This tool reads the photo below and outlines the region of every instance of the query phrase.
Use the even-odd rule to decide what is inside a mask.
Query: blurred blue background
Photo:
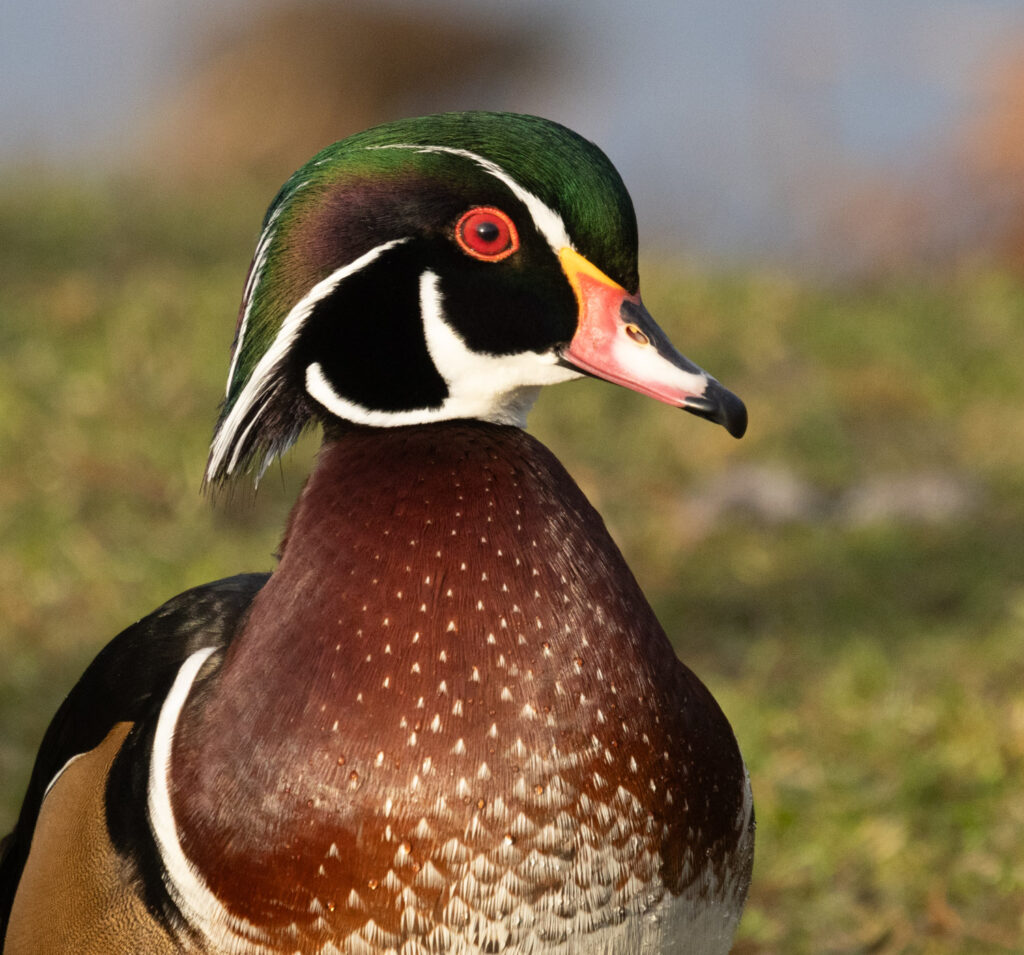
[[[265,163],[266,179],[279,181],[312,150],[361,126],[403,114],[452,108],[489,107],[535,112],[563,121],[601,144],[620,168],[635,198],[647,242],[670,236],[694,255],[719,259],[763,259],[835,269],[876,265],[890,255],[927,254],[959,242],[986,212],[960,206],[972,121],[989,107],[993,77],[1024,45],[1024,4],[1017,0],[767,0],[750,4],[733,0],[603,0],[323,3],[313,7],[223,0],[144,0],[128,4],[106,0],[6,0],[0,30],[4,94],[0,100],[0,163],[19,168],[140,168],[167,174],[201,163],[192,153],[213,142],[232,116],[246,131],[205,162],[225,178],[260,138],[260,122],[277,131],[305,108],[321,112],[319,125],[294,133],[295,153]],[[284,71],[276,57],[290,48],[301,65],[309,40],[287,26],[302,19],[304,9],[352,40],[352,49],[309,56],[304,80]],[[849,221],[866,202],[889,207],[890,225],[879,210],[861,230]],[[248,94],[257,100],[248,119],[240,118],[238,102]],[[216,77],[234,63],[236,87]],[[204,110],[204,121],[193,128],[182,116]],[[327,85],[338,87],[335,101],[319,98]],[[931,210],[934,222],[920,224],[921,206]]]

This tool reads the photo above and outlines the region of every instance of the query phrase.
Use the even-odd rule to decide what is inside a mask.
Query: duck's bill
[[[580,312],[577,330],[571,341],[560,350],[561,360],[579,371],[620,385],[720,424],[737,439],[744,434],[747,424],[747,413],[744,403],[712,377],[677,351],[643,305],[638,295],[632,295],[573,250],[564,247],[560,254],[561,264],[576,294]]]

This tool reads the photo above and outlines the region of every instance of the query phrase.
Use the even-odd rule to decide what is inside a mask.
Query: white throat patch
[[[427,348],[434,366],[445,381],[450,394],[440,406],[395,412],[368,409],[337,394],[318,363],[313,363],[306,369],[306,388],[311,397],[332,413],[344,419],[372,426],[398,426],[464,418],[469,418],[523,427],[541,386],[580,378],[582,374],[561,364],[554,350],[503,355],[490,355],[473,351],[446,321],[437,273],[427,270],[420,277],[419,291],[420,307]]]

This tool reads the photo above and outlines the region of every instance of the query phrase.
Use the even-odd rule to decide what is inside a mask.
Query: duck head
[[[255,462],[259,470],[291,444],[305,425],[317,420],[385,427],[466,418],[521,425],[541,386],[588,375],[600,377],[722,424],[737,438],[746,430],[744,404],[676,350],[640,302],[637,266],[637,227],[631,200],[615,168],[597,147],[560,125],[533,116],[475,112],[436,115],[379,126],[329,146],[300,168],[282,188],[267,213],[245,287],[225,399],[211,449],[206,481],[219,482]]]

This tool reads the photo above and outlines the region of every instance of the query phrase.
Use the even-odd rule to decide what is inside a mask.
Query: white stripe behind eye
[[[272,344],[262,356],[214,437],[205,480],[211,481],[222,469],[227,476],[234,472],[242,456],[245,435],[251,430],[272,395],[274,373],[280,361],[286,356],[316,304],[329,295],[347,277],[365,267],[387,250],[410,239],[402,238],[381,244],[317,283],[287,314]],[[505,185],[526,207],[535,225],[556,254],[563,248],[573,246],[561,216],[534,194],[524,188],[496,163],[470,150],[434,145],[388,144],[370,149],[392,148],[453,155],[467,159]],[[410,421],[435,420],[443,415],[428,411],[389,414],[369,411],[350,404],[336,394],[323,376],[321,367],[315,363],[306,371],[306,390],[325,407],[351,420],[377,424],[400,424],[408,414]],[[229,392],[249,327],[250,314],[273,236],[279,209],[267,225],[258,244],[244,299],[246,303],[228,380]],[[525,416],[525,412],[517,409],[514,415],[516,421]],[[566,375],[556,374],[557,380],[565,380]]]
[[[316,304],[331,294],[338,285],[348,277],[364,268],[389,249],[406,242],[409,238],[400,238],[383,243],[336,270],[318,283],[290,309],[271,345],[263,354],[229,413],[218,429],[213,442],[206,480],[212,480],[234,448],[235,452],[229,460],[226,473],[232,474],[239,456],[236,445],[240,430],[250,410],[269,395],[273,385],[275,371],[279,363],[287,354]],[[243,343],[240,339],[236,354],[240,352]]]
[[[534,194],[524,188],[512,177],[496,163],[476,153],[464,149],[441,146],[405,144],[388,144],[381,146],[367,147],[374,149],[406,149],[424,153],[443,153],[462,157],[474,162],[487,173],[502,182],[528,209],[535,225],[547,241],[556,254],[565,247],[575,248],[568,235],[564,222],[559,214]]]
[[[225,394],[229,395],[235,372],[241,351],[241,345],[244,340],[255,298],[255,293],[261,279],[270,245],[275,233],[275,225],[283,207],[278,207],[272,215],[261,235],[254,255],[253,262],[243,295],[244,310],[237,334],[237,343],[231,358]]]

